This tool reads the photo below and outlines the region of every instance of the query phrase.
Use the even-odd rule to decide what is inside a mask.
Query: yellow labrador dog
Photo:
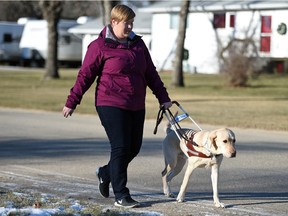
[[[176,131],[186,135],[190,140],[189,142],[184,139],[179,140],[174,130],[169,127],[166,130],[167,135],[163,142],[163,150],[165,161],[165,168],[162,172],[163,188],[163,193],[169,197],[174,197],[170,189],[169,184],[173,177],[180,173],[186,162],[188,159],[188,164],[180,190],[177,197],[177,202],[184,202],[185,194],[190,176],[195,168],[211,167],[211,174],[213,193],[213,197],[215,206],[225,208],[224,204],[220,202],[218,194],[218,178],[219,168],[224,156],[228,158],[236,157],[235,140],[235,134],[230,129],[224,128],[211,131],[195,131],[191,129],[179,129]]]

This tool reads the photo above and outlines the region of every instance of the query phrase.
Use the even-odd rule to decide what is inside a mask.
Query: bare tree
[[[236,87],[242,87],[246,86],[250,75],[254,75],[253,76],[257,75],[254,66],[258,56],[258,52],[254,41],[251,37],[243,39],[234,38],[230,41],[229,41],[228,45],[224,47],[220,55],[223,61],[222,68],[223,72],[226,74],[230,85]],[[254,56],[251,56],[252,52]]]
[[[31,17],[38,19],[42,19],[43,17],[41,9],[39,7],[39,1],[24,1],[1,1],[0,14],[0,21],[16,21],[22,17]],[[63,10],[61,13],[61,18],[68,19],[75,19],[81,16],[87,16],[98,17],[101,12],[101,1],[63,1]],[[17,11],[17,13],[11,13],[11,11]]]
[[[41,0],[40,2],[39,0],[39,5],[42,11],[44,19],[47,21],[48,29],[48,49],[46,63],[46,72],[44,75],[44,79],[55,79],[60,78],[58,70],[58,66],[57,62],[58,56],[58,29],[57,29],[59,21],[63,7],[63,2],[61,1],[49,1]]]
[[[0,14],[0,20],[7,21],[16,21],[21,17],[30,17],[41,18],[42,16],[41,11],[40,13],[39,8],[37,2],[31,1],[1,1]],[[11,13],[11,11],[17,11],[17,13]]]
[[[255,43],[254,37],[257,27],[258,26],[253,26],[253,19],[254,13],[253,13],[248,26],[244,33],[244,37],[238,39],[236,36],[237,29],[234,30],[234,34],[230,38],[227,44],[223,44],[222,40],[218,33],[216,27],[214,30],[217,42],[218,48],[218,60],[220,67],[221,71],[226,74],[228,79],[229,85],[236,87],[242,87],[246,86],[249,79],[249,77],[254,77],[258,75],[258,67],[262,65],[257,65],[257,61],[259,58],[257,47]],[[211,21],[213,25],[213,21],[211,20]]]
[[[172,76],[172,84],[173,86],[184,87],[183,70],[184,49],[185,38],[186,36],[187,19],[189,11],[190,4],[190,0],[182,0],[181,10],[180,13],[179,18],[180,16],[179,23],[178,36],[176,44],[176,48],[174,62],[174,70]]]
[[[63,6],[63,10],[61,14],[61,18],[70,19],[75,19],[81,16],[97,17],[100,16],[101,12],[101,2],[97,1],[65,1]]]

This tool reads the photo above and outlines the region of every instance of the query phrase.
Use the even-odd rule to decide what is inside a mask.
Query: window
[[[261,29],[260,46],[260,51],[263,52],[270,53],[271,37],[271,31],[272,33],[271,26],[272,16],[261,16]]]
[[[4,33],[3,36],[3,42],[6,43],[11,43],[13,39],[12,36],[12,34],[8,33]]]
[[[271,21],[272,17],[270,16],[261,16],[261,33],[269,33],[273,32],[271,30]]]
[[[179,13],[174,13],[170,15],[170,29],[178,29],[179,25]],[[187,22],[187,28],[189,28],[189,15],[188,13]]]
[[[174,13],[170,15],[170,29],[178,29],[179,21],[179,14],[176,14]]]
[[[270,48],[271,38],[270,36],[261,36],[260,43],[260,51],[263,52],[270,52]]]
[[[214,14],[213,21],[213,26],[215,29],[218,28],[225,28],[225,23],[226,25],[225,19],[226,15],[225,17],[226,14],[224,13],[220,13],[218,14]]]
[[[233,28],[235,27],[235,15],[230,15],[230,27]]]
[[[62,35],[60,38],[59,42],[64,45],[67,45],[71,43],[71,37],[68,35]]]

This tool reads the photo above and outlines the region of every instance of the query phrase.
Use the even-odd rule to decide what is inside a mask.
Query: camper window
[[[3,42],[6,43],[11,43],[12,41],[12,35],[9,33],[4,33],[3,36]]]

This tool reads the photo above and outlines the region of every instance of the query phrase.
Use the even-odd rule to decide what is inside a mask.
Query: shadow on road
[[[245,206],[254,205],[252,206],[258,205],[273,204],[288,203],[288,192],[278,193],[264,193],[266,192],[261,193],[253,192],[238,193],[232,192],[234,193],[221,193],[219,197],[221,201],[225,203],[226,204],[226,208],[240,206],[238,205]],[[205,200],[211,200],[212,202],[212,193],[187,193],[186,196],[186,201]],[[229,200],[232,200],[233,202],[238,201],[240,202],[235,203],[229,203]]]
[[[41,157],[52,158],[70,156],[83,156],[88,155],[94,156],[103,155],[103,153],[108,153],[110,150],[110,145],[106,139],[72,139],[74,140],[67,139],[63,140],[31,139],[10,139],[4,142],[2,137],[0,144],[1,147],[0,156],[1,159],[7,158],[6,159],[17,157],[18,158]],[[162,151],[161,146],[161,141],[145,140],[143,144],[143,150],[145,147],[145,153],[150,155],[157,154]]]

